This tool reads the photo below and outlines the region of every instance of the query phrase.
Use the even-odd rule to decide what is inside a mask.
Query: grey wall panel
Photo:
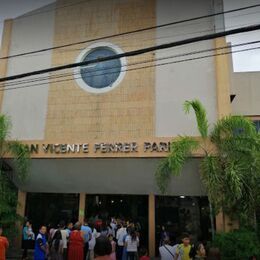
[[[185,116],[183,109],[183,104],[185,100],[198,99],[204,104],[208,112],[209,121],[214,122],[217,116],[216,93],[216,83],[214,57],[211,58],[189,61],[163,66],[156,67],[156,136],[175,136],[180,134],[193,135],[199,135],[195,127],[195,118],[193,115]],[[208,14],[213,12],[212,1],[204,0],[195,0],[197,1],[187,0],[182,1],[174,0],[157,0],[157,25],[165,23]],[[157,44],[176,41],[201,35],[212,32],[214,32],[214,24],[212,19],[202,19],[204,20],[195,21],[165,28],[159,28],[157,31]],[[214,48],[214,41],[204,41],[198,43],[170,49],[162,51],[157,51],[156,58],[170,57],[195,51]],[[202,55],[197,55],[178,57],[169,60],[157,61],[157,65],[164,62],[178,61],[189,58],[195,58]]]
[[[109,159],[32,159],[30,174],[29,178],[27,182],[19,185],[20,189],[30,192],[46,192],[69,193],[74,193],[85,192],[89,194],[142,194],[159,193],[155,181],[154,176],[159,159],[125,159],[121,158],[116,159]],[[169,187],[169,195],[182,195],[199,196],[205,194],[199,177],[198,168],[198,159],[192,159],[186,164],[180,177],[173,177]]]
[[[232,94],[237,95],[232,103],[232,113],[237,115],[260,115],[260,89],[259,85],[260,79],[260,72],[244,72],[240,73],[231,73],[232,90]]]
[[[23,88],[4,92],[4,95],[2,107],[2,112],[10,116],[12,121],[12,129],[11,138],[15,138],[24,140],[33,139],[44,139],[45,122],[48,100],[48,83],[47,85],[37,86],[27,88]],[[42,13],[35,15],[25,17],[27,18],[14,20],[13,25],[10,51],[10,55],[36,50],[48,47],[52,47],[53,43],[54,19],[55,12],[42,12]],[[51,67],[51,62],[52,52],[44,52],[10,59],[8,63],[8,76]],[[18,87],[22,87],[39,83],[38,82],[15,85]],[[25,78],[30,80],[40,77],[39,76],[35,77]],[[49,74],[45,74],[40,76],[46,77]]]

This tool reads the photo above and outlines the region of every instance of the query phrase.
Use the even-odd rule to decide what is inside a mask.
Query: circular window
[[[95,63],[77,68],[75,72],[75,78],[79,86],[84,89],[90,92],[95,93],[100,93],[110,91],[118,85],[122,79],[124,75],[126,62],[125,58],[116,59]],[[122,53],[121,49],[114,45],[102,43],[97,43],[99,44],[94,44],[88,48],[88,51],[84,50],[78,57],[77,62],[89,61],[104,57],[113,56],[117,54]]]

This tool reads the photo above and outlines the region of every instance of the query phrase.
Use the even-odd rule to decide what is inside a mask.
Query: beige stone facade
[[[154,136],[154,116],[155,89],[154,68],[149,68],[142,71],[128,71],[124,79],[117,88],[109,92],[100,95],[89,93],[81,89],[74,80],[66,82],[50,84],[48,103],[48,111],[46,120],[45,137],[46,140],[53,140],[60,139],[61,133],[64,140],[86,140],[122,138],[149,137]],[[146,27],[155,26],[155,0],[143,1],[107,1],[105,0],[98,3],[94,1],[88,1],[84,4],[80,5],[76,5],[69,9],[64,8],[57,11],[55,22],[54,46],[66,44],[77,41],[87,40],[99,37],[102,35],[112,35],[135,30],[139,28]],[[126,36],[114,37],[110,39],[102,40],[102,42],[109,42],[121,47],[123,51],[128,51],[137,48],[141,48],[147,45],[151,46],[155,44],[155,32],[153,31],[145,34],[149,40],[148,42],[137,41],[132,35]],[[74,63],[82,48],[88,48],[93,42],[82,45],[76,45],[72,49],[54,50],[52,57],[52,66],[56,66],[68,63]],[[149,53],[142,56],[127,58],[127,69],[134,68],[131,64],[140,62],[149,59],[153,59],[153,54]]]

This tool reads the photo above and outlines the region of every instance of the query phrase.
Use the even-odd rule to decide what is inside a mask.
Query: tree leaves
[[[22,181],[24,181],[26,178],[28,173],[29,165],[29,161],[30,155],[28,150],[26,146],[17,141],[11,141],[9,142],[8,143],[8,150],[14,157],[14,162],[16,173],[16,178]]]
[[[167,185],[171,177],[171,170],[169,164],[168,158],[164,158],[166,159],[162,159],[159,164],[155,175],[156,179],[157,185],[159,188],[162,194],[165,194],[167,187]]]
[[[226,139],[238,137],[251,138],[251,137],[256,138],[257,134],[255,127],[252,121],[242,116],[227,116],[217,121],[210,135],[212,142],[217,145],[221,144],[223,140],[227,140]]]
[[[15,223],[19,218],[16,213],[17,201],[17,189],[13,183],[13,175],[18,180],[22,181],[26,179],[28,171],[30,154],[26,146],[17,141],[9,141],[9,136],[11,125],[9,118],[4,115],[0,115],[0,179],[0,224],[5,226],[5,232],[10,233],[8,234],[14,233]],[[4,170],[2,163],[5,159],[5,154],[12,157],[14,167],[13,172],[8,172]]]
[[[0,115],[0,143],[5,142],[9,136],[11,125],[11,123],[9,117],[8,117],[4,115]]]
[[[185,137],[180,136],[178,141],[172,142],[171,145],[171,152],[168,157],[169,167],[174,175],[180,175],[182,167],[189,156],[191,156],[192,152],[193,151],[198,148],[199,144],[199,142],[193,138],[191,137],[183,136]]]
[[[190,109],[193,108],[194,111],[196,116],[197,123],[197,127],[200,133],[202,138],[204,139],[208,137],[208,130],[209,126],[208,122],[207,115],[205,108],[203,106],[200,101],[195,99],[196,100],[189,101],[185,101],[183,106],[184,108],[185,114],[190,113]]]
[[[215,213],[221,208],[225,213],[244,221],[244,225],[248,225],[251,221],[257,206],[260,202],[260,135],[256,130],[252,121],[242,116],[227,116],[217,121],[209,135],[208,134],[208,123],[206,110],[198,100],[185,101],[184,106],[185,113],[189,113],[192,108],[195,112],[197,123],[197,127],[204,141],[209,136],[212,143],[216,148],[213,154],[206,144],[206,142],[200,143],[193,137],[182,137],[171,145],[171,151],[168,157],[164,161],[163,166],[157,168],[157,182],[161,191],[166,191],[165,187],[169,182],[171,175],[179,175],[185,163],[190,157],[192,152],[200,146],[204,152],[204,156],[201,160],[200,169],[202,181],[207,191],[210,202],[213,204]],[[161,170],[165,174],[160,174]]]
[[[223,194],[223,190],[219,189],[219,188],[225,181],[222,174],[222,170],[220,166],[219,159],[220,158],[210,155],[206,155],[202,160],[200,165],[201,179],[207,191],[208,196],[211,203],[213,203],[214,207],[215,210],[220,208],[222,204],[224,199]]]
[[[171,143],[171,151],[168,157],[162,160],[161,161],[157,169],[156,174],[156,181],[161,193],[165,193],[167,189],[171,175],[175,175],[176,176],[180,175],[181,171],[182,168],[187,159],[195,149],[197,149],[199,145],[198,141],[191,137],[179,137],[179,140],[176,141]]]

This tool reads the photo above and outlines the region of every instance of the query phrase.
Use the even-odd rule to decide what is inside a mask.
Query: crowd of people
[[[140,239],[142,239],[141,228],[139,224],[113,219],[109,221],[98,221],[94,223],[89,223],[86,219],[82,225],[80,222],[66,224],[62,220],[57,227],[49,226],[41,226],[37,235],[34,234],[30,221],[27,221],[23,229],[23,253],[22,260],[28,259],[28,249],[34,249],[34,260],[126,260],[150,260],[147,249],[140,246]],[[181,236],[181,241],[175,245],[171,243],[169,233],[162,227],[160,238],[159,253],[161,260],[220,260],[220,253],[218,249],[214,248],[207,250],[203,243],[199,242],[195,245],[191,243],[190,235],[185,233]],[[0,260],[5,260],[6,251],[9,244],[7,238],[2,235],[3,230],[0,226]]]
[[[93,260],[102,257],[102,260],[136,260],[140,257],[143,260],[149,260],[146,249],[138,250],[140,242],[141,231],[140,225],[137,223],[129,222],[112,218],[108,221],[99,221],[88,223],[87,219],[81,224],[80,222],[64,224],[66,223],[62,220],[56,227],[50,226],[41,226],[37,236],[33,233],[31,222],[27,221],[23,229],[23,255],[22,259],[27,259],[28,253],[28,249],[34,247],[34,260],[43,260],[47,259],[54,260],[61,260],[65,259],[72,260]]]
[[[183,233],[180,237],[176,238],[176,236],[173,237],[171,233],[167,231],[165,227],[162,225],[160,234],[159,253],[161,260],[219,260],[221,259],[220,255],[220,251],[216,248],[207,248],[207,241],[198,241],[195,243],[191,243],[191,236],[187,233]]]
[[[142,237],[140,224],[136,223],[119,220],[113,218],[109,221],[98,221],[89,223],[86,219],[83,224],[79,222],[73,223],[67,223],[67,226],[63,220],[56,227],[50,226],[41,226],[37,235],[33,231],[30,221],[26,222],[23,228],[23,253],[22,260],[28,259],[28,249],[34,249],[34,260],[117,260],[150,260],[147,249],[143,247],[139,248]],[[210,251],[206,253],[203,243],[199,243],[195,246],[191,244],[189,234],[183,234],[180,243],[173,245],[171,243],[169,233],[162,227],[159,249],[159,253],[161,260],[189,260],[193,259],[200,260],[220,260],[219,252]],[[8,246],[8,240],[2,236],[2,230],[0,227],[0,260],[5,259],[5,252]]]

